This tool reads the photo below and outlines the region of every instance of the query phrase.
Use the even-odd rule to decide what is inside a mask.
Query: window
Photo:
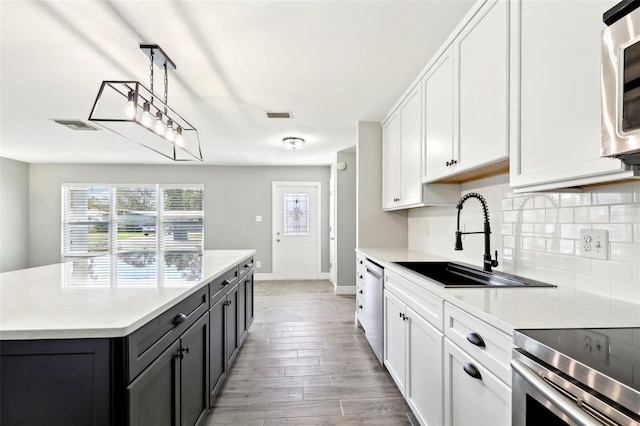
[[[289,236],[294,235],[309,235],[309,194],[303,193],[286,193],[284,196],[284,234]]]
[[[198,185],[63,185],[62,258],[92,256],[104,254],[157,251],[201,251],[203,247],[203,185]]]

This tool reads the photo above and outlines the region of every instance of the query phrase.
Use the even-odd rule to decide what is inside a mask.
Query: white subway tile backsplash
[[[567,287],[571,288],[575,288],[575,274],[570,272],[550,268],[546,268],[546,273],[545,282],[559,286]]]
[[[500,270],[559,285],[611,296],[623,300],[640,300],[640,182],[631,182],[587,188],[580,192],[515,193],[508,187],[508,175],[463,184],[464,192],[479,192],[487,199],[492,227],[491,248],[499,250]],[[465,236],[463,252],[453,250],[456,208],[434,207],[409,210],[409,247],[428,252],[442,254],[456,260],[480,266],[483,252],[483,239],[481,235]],[[606,229],[609,233],[609,260],[587,259],[579,255],[579,229]],[[471,200],[463,206],[462,221],[466,231],[482,231],[482,210],[480,204]],[[428,238],[424,230],[426,226],[430,227]]]
[[[611,260],[616,261],[634,263],[640,263],[640,244],[620,243],[614,242],[610,244],[610,256]]]
[[[581,229],[586,229],[590,227],[583,224],[560,224],[560,237],[566,239],[579,239],[580,237],[579,233]]]
[[[574,254],[575,251],[574,240],[552,239],[547,239],[547,249],[546,247],[547,252],[559,254]]]
[[[621,205],[611,206],[611,223],[633,223],[637,224],[640,223],[640,204],[630,204],[626,205]]]
[[[609,279],[621,281],[633,281],[633,264],[621,262],[598,260],[594,259],[592,262],[592,275],[596,277],[608,278]]]
[[[539,224],[534,224],[534,232],[535,236],[541,236],[549,238],[559,237],[559,227],[555,224],[550,224],[543,223]]]
[[[574,223],[609,223],[609,206],[599,206],[597,207],[576,207],[574,210]]]
[[[609,242],[633,242],[633,225],[629,224],[594,224],[591,229],[603,229],[609,231]]]
[[[536,209],[534,210],[524,210],[522,214],[522,221],[525,223],[545,223],[545,209]]]
[[[616,184],[610,185],[592,188],[592,205],[598,205],[627,204],[635,202],[634,201],[632,186],[623,184]]]
[[[587,206],[591,205],[591,193],[562,193],[558,195],[560,199],[560,204],[562,207],[579,206]]]
[[[522,237],[522,248],[525,250],[542,251],[546,251],[546,241],[544,238],[534,237]]]

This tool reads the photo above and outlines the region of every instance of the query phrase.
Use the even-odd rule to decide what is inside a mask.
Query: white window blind
[[[204,234],[203,185],[63,185],[62,258],[72,258],[112,253],[138,253],[137,258],[144,252],[163,251],[189,252],[202,250]]]

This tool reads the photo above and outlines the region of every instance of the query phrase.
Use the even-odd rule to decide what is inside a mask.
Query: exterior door
[[[320,220],[319,198],[320,182],[273,182],[273,201],[272,205],[273,215],[273,271],[275,280],[298,279],[318,279],[320,270],[319,228]]]

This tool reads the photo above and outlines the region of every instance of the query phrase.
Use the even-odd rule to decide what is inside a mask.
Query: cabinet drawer
[[[512,347],[512,337],[477,318],[448,303],[445,303],[445,335],[453,342],[491,370],[498,377],[511,387],[511,372],[510,363]]]
[[[385,279],[384,286],[404,303],[425,319],[438,330],[442,331],[443,327],[443,300],[416,284],[394,273],[388,269],[385,269]]]
[[[245,260],[238,265],[239,272],[238,274],[240,279],[244,278],[247,275],[252,271],[254,270],[254,258],[253,256]]]
[[[128,358],[128,366],[127,383],[131,382],[134,378],[148,366],[167,348],[191,325],[200,317],[208,311],[209,304],[208,287],[205,286],[189,297],[163,313],[137,330],[126,338],[126,351]]]
[[[224,292],[225,287],[230,288],[239,282],[239,271],[238,266],[231,268],[215,279],[209,283],[209,287],[210,301],[209,306],[213,306],[226,292],[226,289]]]
[[[450,342],[448,338],[444,338],[443,352],[444,356],[444,405],[445,409],[444,426],[464,425],[485,426],[509,426],[511,422],[511,389],[487,368],[456,345]]]

